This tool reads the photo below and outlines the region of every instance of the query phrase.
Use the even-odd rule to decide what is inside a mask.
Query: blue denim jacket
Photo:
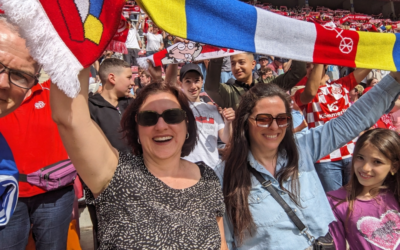
[[[342,116],[332,120],[322,126],[295,134],[295,138],[297,143],[300,157],[299,162],[300,198],[301,208],[296,206],[290,199],[288,194],[280,188],[277,180],[260,164],[254,158],[251,152],[248,152],[248,160],[251,166],[261,173],[265,179],[271,180],[273,186],[308,228],[310,233],[316,238],[327,234],[329,224],[335,219],[313,164],[318,160],[358,136],[361,131],[370,127],[380,118],[382,114],[391,110],[400,90],[400,85],[391,76],[387,76],[345,112]],[[311,245],[310,241],[304,235],[300,235],[297,228],[274,198],[261,185],[252,175],[252,186],[249,197],[249,205],[256,227],[256,231],[252,236],[246,235],[243,244],[238,247],[234,246],[233,228],[226,214],[224,218],[225,235],[229,249],[249,249],[300,250],[305,249]],[[276,169],[277,171],[286,165],[287,160],[284,153],[279,153]],[[224,162],[215,169],[222,183]],[[286,189],[290,190],[290,179],[283,184]]]

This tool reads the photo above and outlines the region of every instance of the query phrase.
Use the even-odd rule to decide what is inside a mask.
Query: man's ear
[[[256,65],[256,61],[254,59],[252,62],[252,69],[254,69]]]
[[[108,81],[113,85],[117,84],[116,83],[116,77],[114,73],[110,73],[108,76]]]

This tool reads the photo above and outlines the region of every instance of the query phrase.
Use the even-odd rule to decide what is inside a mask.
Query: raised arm
[[[370,69],[366,69],[359,68],[355,69],[353,73],[356,80],[357,84],[361,83],[361,82],[371,71]]]
[[[224,101],[224,96],[225,94],[220,92],[220,91],[224,91],[224,89],[220,87],[221,71],[223,60],[223,58],[220,58],[216,59],[211,59],[208,65],[206,78],[204,88],[205,91],[217,105],[223,108],[227,107]]]
[[[300,100],[302,105],[309,104],[307,103],[311,102],[316,95],[322,80],[321,78],[323,73],[324,73],[324,65],[322,64],[314,64],[314,68],[312,70],[308,79],[304,90],[300,95]]]
[[[328,122],[324,125],[313,128],[305,132],[295,134],[299,147],[308,150],[315,162],[328,154],[341,147],[359,135],[359,133],[372,126],[384,113],[388,113],[393,107],[397,99],[400,92],[400,73],[391,73],[364,95],[342,115]]]
[[[50,97],[50,101],[53,119],[57,125],[61,138],[69,156],[77,171],[82,179],[96,197],[107,187],[115,172],[118,162],[119,155],[116,149],[112,147],[100,128],[95,123],[90,117],[88,105],[88,93],[89,69],[87,68],[80,73],[79,78],[81,85],[81,90],[79,94],[76,98],[72,99],[66,96],[62,91],[57,88],[55,84],[51,84]]]
[[[292,61],[291,67],[292,68],[282,75],[279,76],[275,79],[272,82],[276,84],[286,91],[287,91],[294,87],[306,74],[306,63],[304,62],[296,61]]]

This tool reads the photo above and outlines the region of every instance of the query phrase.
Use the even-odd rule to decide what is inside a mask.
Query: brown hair
[[[344,186],[347,194],[345,199],[341,199],[328,194],[331,197],[335,200],[339,201],[334,207],[334,208],[343,203],[348,202],[349,206],[347,211],[346,224],[354,210],[354,204],[358,195],[360,195],[363,190],[363,186],[359,182],[354,170],[354,162],[360,150],[367,145],[372,145],[382,154],[392,162],[392,168],[396,169],[395,175],[388,174],[382,185],[370,191],[373,196],[376,196],[380,190],[386,189],[391,191],[400,205],[400,173],[397,172],[399,170],[400,152],[400,137],[397,132],[390,130],[377,128],[366,132],[358,139],[354,149],[353,156],[351,174],[350,180],[348,184]],[[346,225],[346,230],[348,229]]]
[[[156,94],[161,92],[170,93],[175,96],[178,101],[180,105],[182,110],[186,111],[186,121],[187,131],[189,134],[189,138],[185,140],[182,148],[181,157],[189,155],[193,150],[197,142],[198,135],[197,134],[197,127],[195,118],[189,104],[188,100],[184,94],[178,89],[172,86],[170,86],[164,83],[159,83],[155,82],[148,85],[143,88],[138,95],[134,101],[129,105],[127,109],[124,113],[121,122],[121,128],[124,138],[126,138],[129,146],[133,149],[133,154],[137,155],[141,155],[143,152],[142,146],[138,142],[139,135],[138,126],[136,119],[136,117],[142,105],[149,95]]]
[[[270,68],[262,68],[264,69],[260,69],[260,75],[263,75],[269,73],[267,72],[272,72],[272,69]]]
[[[225,168],[223,178],[223,192],[225,200],[227,214],[233,224],[234,234],[239,245],[242,243],[246,230],[251,235],[254,233],[255,225],[249,208],[248,199],[251,187],[251,175],[248,169],[248,162],[247,157],[250,150],[250,144],[248,119],[252,112],[258,101],[264,98],[278,97],[284,102],[285,106],[286,112],[290,114],[290,97],[280,88],[274,84],[258,84],[243,95],[236,113],[236,117],[232,126],[233,130],[227,154],[225,158]],[[294,129],[292,124],[286,128],[286,133],[278,148],[278,153],[285,153],[288,159],[288,164],[276,173],[277,178],[280,186],[283,190],[288,191],[290,198],[299,206],[297,191],[300,187],[298,179],[298,167],[299,155],[292,130]],[[291,177],[292,179],[290,192],[283,187],[283,182]]]
[[[370,86],[373,80],[379,80],[376,78],[370,78],[372,79],[368,79],[367,82],[366,87],[373,87],[371,86]]]
[[[143,70],[145,71],[142,71],[140,75],[142,75],[146,76],[146,77],[151,79],[151,75],[147,70]]]
[[[112,73],[118,74],[121,73],[121,69],[124,68],[130,68],[130,65],[126,62],[122,60],[115,58],[106,58],[101,64],[99,70],[99,76],[101,81],[103,85],[106,84],[109,74]]]

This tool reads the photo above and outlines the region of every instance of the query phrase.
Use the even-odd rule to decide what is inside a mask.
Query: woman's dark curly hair
[[[159,83],[155,82],[148,85],[141,90],[136,99],[129,105],[122,118],[121,123],[121,128],[123,135],[123,137],[127,140],[128,144],[132,149],[134,155],[141,155],[143,152],[142,146],[138,142],[139,135],[138,126],[136,118],[141,106],[149,95],[156,94],[161,92],[165,92],[170,93],[175,96],[180,105],[182,110],[186,111],[186,121],[187,131],[189,134],[189,138],[185,140],[182,148],[181,157],[187,156],[192,152],[195,147],[198,138],[196,121],[192,111],[189,105],[189,102],[185,95],[178,89],[174,87],[164,83]]]

